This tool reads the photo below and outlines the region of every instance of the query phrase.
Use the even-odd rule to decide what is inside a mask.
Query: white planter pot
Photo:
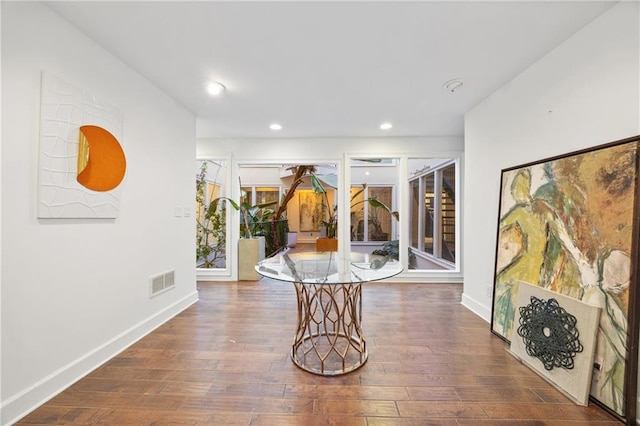
[[[238,240],[238,280],[258,280],[262,277],[256,272],[255,267],[257,263],[265,258],[265,237],[255,237],[257,238],[243,239]]]
[[[287,235],[287,247],[292,248],[296,246],[298,233],[296,232],[288,232]]]

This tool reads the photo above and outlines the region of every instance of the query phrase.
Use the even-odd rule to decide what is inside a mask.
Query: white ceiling
[[[463,114],[612,6],[614,2],[575,1],[429,2],[291,2],[182,2],[46,2],[52,9],[197,115],[197,137],[247,138],[252,137],[355,137],[463,135]],[[209,78],[226,84],[227,90],[221,98],[212,98],[204,90]],[[464,79],[465,85],[453,94],[445,90],[442,84],[454,78]],[[276,133],[268,128],[271,122],[280,122],[284,128]],[[386,132],[378,128],[383,121],[391,121],[394,127]]]

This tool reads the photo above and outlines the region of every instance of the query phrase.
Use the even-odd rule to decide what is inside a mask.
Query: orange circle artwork
[[[89,125],[80,127],[78,155],[78,169],[77,180],[80,184],[89,189],[102,192],[112,190],[120,184],[124,177],[126,169],[126,160],[123,150],[116,138],[109,132],[101,127]]]

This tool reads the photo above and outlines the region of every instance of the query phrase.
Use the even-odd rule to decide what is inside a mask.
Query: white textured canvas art
[[[510,349],[511,353],[579,405],[588,405],[594,362],[596,339],[600,317],[600,308],[570,297],[521,281],[518,290],[515,317]]]
[[[42,80],[38,191],[38,218],[115,218],[119,216],[121,185],[109,191],[93,191],[80,184],[77,179],[78,169],[78,153],[80,126],[91,125],[98,126],[108,131],[122,144],[123,114],[116,108],[100,100],[85,90],[79,89],[50,74],[43,72]]]

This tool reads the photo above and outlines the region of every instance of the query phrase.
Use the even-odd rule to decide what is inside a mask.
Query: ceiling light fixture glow
[[[222,84],[218,82],[210,82],[207,86],[207,91],[210,95],[215,96],[217,96],[221,94],[225,91],[225,86]]]
[[[275,131],[283,129],[281,125],[277,123],[274,123],[269,126],[270,129]]]
[[[380,124],[380,129],[384,130],[388,130],[392,128],[393,127],[391,123],[387,122]]]

